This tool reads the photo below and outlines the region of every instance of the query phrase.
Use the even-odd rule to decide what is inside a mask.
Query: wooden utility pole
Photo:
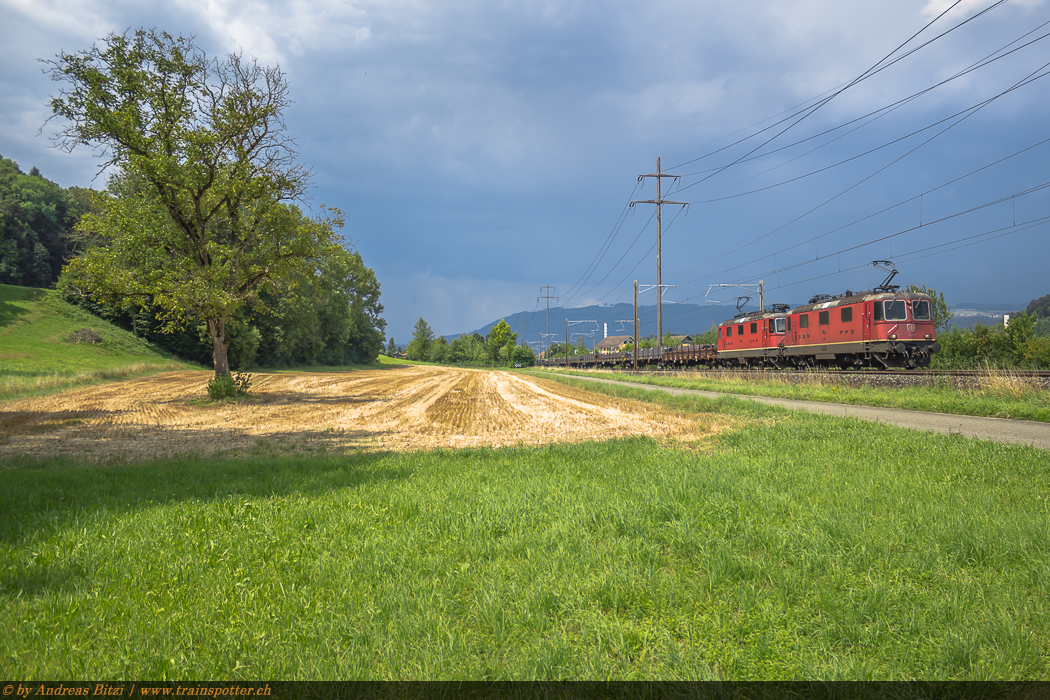
[[[549,303],[551,298],[557,299],[559,297],[552,296],[549,291],[554,288],[550,285],[546,285],[540,288],[542,293],[546,290],[544,295],[539,296],[538,299],[547,299],[546,310],[546,331],[545,338],[550,338],[549,325]],[[541,343],[541,354],[545,354],[543,343]]]
[[[633,327],[634,331],[633,352],[633,370],[637,372],[638,348],[638,283],[636,279],[634,282],[634,322]]]
[[[657,342],[658,356],[661,360],[663,354],[662,347],[663,343],[662,322],[662,277],[661,272],[662,240],[661,206],[665,203],[685,206],[687,203],[664,200],[661,195],[661,179],[664,177],[679,178],[675,175],[665,174],[661,172],[660,158],[658,156],[656,173],[639,175],[639,183],[643,178],[650,177],[656,178],[657,196],[655,200],[646,200],[632,201],[629,206],[639,203],[651,203],[656,205],[657,225],[657,241],[656,245],[657,267],[656,287],[657,291]]]

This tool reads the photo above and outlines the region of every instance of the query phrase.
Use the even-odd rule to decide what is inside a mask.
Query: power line
[[[990,60],[986,58],[949,78],[889,105],[821,133],[746,160],[755,160],[774,154],[857,122],[873,115],[877,116],[837,137],[793,158],[762,172],[721,188],[723,190],[751,180],[785,166],[853,133],[925,94],[971,72],[1044,39],[1050,36],[1050,32],[1020,47]],[[971,109],[979,109],[984,103],[979,103],[910,133],[858,154],[824,167],[750,191],[715,198],[694,200],[689,203],[696,204],[712,203],[750,195],[792,183],[850,162],[893,145],[960,115]],[[698,182],[682,187],[679,192],[692,187]]]
[[[720,274],[732,271],[761,260],[767,259],[821,239],[827,236],[921,198],[989,168],[999,164],[1049,142],[1049,137],[1004,157],[950,180],[919,194],[913,196],[844,224],[819,235],[756,258],[749,259],[746,263],[725,269],[714,274]],[[671,275],[673,278],[699,268],[700,266]]]
[[[641,181],[637,181],[628,200],[621,211],[613,228],[595,257],[586,269],[583,275],[568,289],[566,305],[577,297],[572,292],[587,282],[596,270],[601,261],[607,253],[626,219],[627,214],[630,210],[630,206],[629,202],[641,185]]]
[[[686,161],[677,167],[705,159],[734,146],[746,142],[772,130],[778,131],[764,142],[741,157],[725,165],[712,169],[709,175],[700,180],[675,191],[679,192],[699,184],[737,164],[754,160],[779,152],[791,147],[820,137],[856,123],[856,127],[839,136],[791,160],[793,161],[805,156],[846,136],[867,125],[924,94],[971,72],[987,66],[1000,59],[1015,53],[1048,37],[1050,34],[1045,34],[1008,51],[1009,47],[1029,36],[1048,23],[1044,23],[1037,28],[1030,31],[972,64],[954,75],[908,97],[876,110],[856,119],[847,122],[832,129],[826,130],[816,135],[807,137],[787,146],[781,147],[769,152],[759,154],[758,151],[791,129],[795,127],[835,97],[856,84],[871,77],[908,57],[913,55],[918,51],[959,28],[984,15],[1005,2],[1005,0],[999,0],[977,13],[936,36],[913,48],[902,52],[904,48],[955,7],[959,4],[958,0],[947,9],[914,34],[910,38],[888,54],[883,59],[876,63],[866,71],[843,86],[834,90],[826,97],[818,99],[815,103],[802,103],[805,107],[797,111],[793,108],[785,112],[791,112],[788,116],[761,130],[705,155]],[[736,253],[745,248],[764,239],[801,219],[863,184],[898,163],[902,160],[967,119],[978,111],[1003,95],[1025,86],[1040,78],[1045,77],[1046,73],[1039,73],[1050,64],[1045,64],[1043,67],[1028,75],[1008,89],[983,102],[945,118],[907,135],[893,140],[878,147],[864,152],[834,165],[823,168],[809,174],[815,174],[862,157],[901,142],[911,137],[938,126],[949,122],[947,126],[902,155],[892,160],[828,200],[787,223],[751,242],[713,260],[708,261],[703,264],[680,273],[676,273],[677,276],[711,265],[718,261]],[[613,231],[598,252],[573,289],[581,289],[592,277],[596,275],[601,264],[612,250],[613,240],[620,230],[625,222],[624,212],[621,212]],[[605,283],[609,277],[623,262],[634,249],[648,225],[648,221],[646,225],[627,249],[610,269],[586,293],[590,293]],[[807,175],[789,179],[785,182],[761,188],[750,192],[737,194],[729,197],[707,200],[697,200],[701,202],[719,201],[764,191],[780,185],[799,180]],[[968,177],[982,170],[1013,156],[1011,155],[943,184],[938,187],[943,187],[964,177]],[[894,206],[895,207],[938,189],[934,188],[921,195],[917,195]],[[619,284],[602,297],[602,301],[616,290]],[[644,256],[634,267],[628,276],[645,260]],[[821,236],[828,235],[846,227],[842,226]],[[739,130],[730,136],[753,128],[749,126],[747,129]],[[786,249],[789,250],[803,244],[797,244]],[[934,222],[920,222],[921,225],[927,225]],[[831,255],[817,257],[821,260],[825,259]],[[576,298],[579,294],[575,294],[570,298]],[[874,215],[857,220],[861,221]],[[777,130],[778,125],[784,127]],[[1045,142],[1041,142],[1035,145],[1040,145]],[[852,225],[858,221],[846,225]],[[734,267],[729,270],[738,269]],[[769,254],[763,257],[768,258]],[[886,211],[891,208],[882,210]],[[1036,147],[1032,146],[1028,149]]]
[[[762,276],[766,277],[806,266],[822,260],[828,259],[903,235],[913,233],[917,230],[938,224],[1000,204],[1031,193],[1050,188],[1050,180],[1012,194],[997,198],[955,213],[915,226],[844,248],[778,269],[763,271],[747,278]],[[964,240],[969,240],[971,236],[956,239],[940,245],[947,245]],[[1042,217],[1031,221],[1040,222],[1050,218]],[[1032,222],[1023,222],[1012,226],[1026,225]],[[699,295],[682,300],[686,301]],[[993,232],[1001,230],[996,228]]]
[[[1003,96],[1050,74],[1045,72],[1040,75],[1038,73],[1045,70],[1050,64],[1048,62],[1006,90],[962,112],[963,116],[957,120],[910,150],[826,200],[769,232],[729,252],[717,257],[691,269],[699,269],[732,255],[761,241],[808,216],[886,170],[975,114],[982,109]]]
[[[961,2],[961,0],[956,0],[954,3],[912,36],[859,76],[848,83],[843,87],[815,104],[811,107],[801,111],[801,117],[751,150],[742,157],[718,169],[713,173],[704,178],[700,182],[708,179],[739,163],[744,158],[753,154],[797,125],[817,111],[836,97],[855,85],[877,73],[932,42],[928,42],[881,68],[877,68],[909,43]],[[995,4],[953,28],[950,32],[1006,1],[998,0]],[[946,32],[933,40],[938,39],[949,32]],[[685,163],[696,162],[699,158]],[[777,123],[787,121],[790,117]],[[747,139],[736,142],[741,143]]]
[[[972,72],[991,64],[1050,36],[1046,34],[1004,53],[1006,49],[1049,24],[1048,20],[996,50],[957,73],[935,84],[901,99],[838,125],[761,154],[742,159],[740,163],[750,162],[773,155],[849,126],[870,117],[874,118],[852,130],[805,153],[801,157],[809,154],[871,123],[877,119],[925,94]],[[682,178],[713,172],[720,169],[716,167],[694,173],[686,173]],[[683,190],[690,188],[697,183],[680,188]],[[753,176],[735,184],[753,179],[758,176]],[[798,158],[798,157],[777,166],[779,167]],[[777,168],[773,168],[760,174],[764,174]]]

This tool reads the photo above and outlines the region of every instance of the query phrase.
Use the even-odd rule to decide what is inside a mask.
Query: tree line
[[[111,35],[86,51],[60,54],[47,64],[49,76],[61,86],[51,101],[52,118],[61,125],[53,140],[66,150],[87,146],[102,154],[111,176],[104,191],[57,187],[33,168],[27,176],[11,161],[0,158],[0,283],[57,288],[62,296],[187,359],[213,364],[217,381],[252,365],[348,364],[374,361],[382,347],[385,327],[376,275],[337,233],[344,223],[341,211],[323,205],[309,215],[295,206],[309,188],[310,172],[298,162],[282,116],[289,103],[288,84],[281,69],[243,60],[238,54],[210,60],[191,38],[143,29]]]
[[[85,213],[90,210],[93,190],[76,187],[65,189],[45,178],[35,166],[25,174],[14,161],[0,156],[0,283],[31,287],[52,288],[59,278],[62,268],[77,249],[75,227]]]
[[[517,345],[517,335],[503,318],[495,325],[485,337],[478,333],[461,335],[449,342],[444,336],[436,336],[429,325],[421,316],[415,325],[412,339],[405,349],[404,356],[410,360],[465,366],[533,366],[536,361],[535,352],[527,345]],[[396,353],[397,347],[392,337],[387,348],[388,355]]]
[[[1050,294],[1031,301],[1025,310],[1011,315],[1007,324],[986,325],[978,323],[971,329],[960,329],[950,324],[951,316],[944,325],[952,327],[943,330],[938,326],[938,339],[942,347],[941,351],[933,356],[931,366],[935,368],[962,369],[993,367],[1001,368],[1050,369]]]

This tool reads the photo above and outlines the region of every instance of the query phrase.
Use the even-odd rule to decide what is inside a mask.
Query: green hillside
[[[56,388],[161,370],[191,368],[192,366],[164,353],[130,333],[61,300],[54,291],[0,284],[0,400]]]

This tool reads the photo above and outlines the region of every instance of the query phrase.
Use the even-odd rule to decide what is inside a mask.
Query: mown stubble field
[[[232,454],[255,450],[337,450],[399,451],[441,448],[572,443],[641,434],[691,443],[719,430],[710,417],[680,413],[630,400],[613,398],[514,373],[439,367],[405,366],[390,369],[332,373],[296,373],[257,375],[250,399],[234,403],[204,402],[210,373],[195,371],[173,372],[0,404],[0,455],[69,455],[89,459],[146,459],[184,454]]]

